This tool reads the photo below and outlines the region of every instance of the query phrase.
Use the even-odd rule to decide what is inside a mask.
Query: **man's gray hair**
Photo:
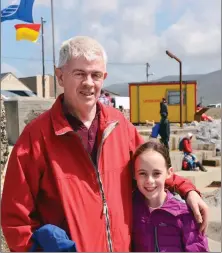
[[[87,36],[77,36],[72,38],[71,38],[63,43],[60,49],[59,58],[58,68],[60,68],[64,66],[71,58],[76,58],[76,59],[82,56],[87,60],[90,61],[94,60],[98,58],[102,57],[106,65],[107,61],[107,55],[104,49],[100,43],[93,39]]]

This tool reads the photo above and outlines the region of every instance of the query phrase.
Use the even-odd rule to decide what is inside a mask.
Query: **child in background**
[[[133,201],[133,234],[132,239],[133,247],[133,251],[142,252],[205,252],[209,251],[207,238],[199,232],[199,226],[196,222],[192,212],[183,200],[178,195],[174,195],[165,189],[165,182],[173,173],[170,163],[169,153],[161,143],[149,141],[138,148],[133,157],[134,171],[138,189],[134,192]]]

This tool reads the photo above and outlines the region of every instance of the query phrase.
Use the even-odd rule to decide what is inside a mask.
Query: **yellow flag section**
[[[39,32],[41,25],[42,24],[17,24],[16,26],[15,24],[16,34],[16,40],[18,41],[23,40],[27,40],[32,42],[36,42],[38,40]]]

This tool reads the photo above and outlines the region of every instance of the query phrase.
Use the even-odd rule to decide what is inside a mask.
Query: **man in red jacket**
[[[3,190],[1,210],[2,229],[9,247],[11,251],[28,251],[33,243],[31,236],[36,230],[47,224],[51,224],[64,230],[70,239],[76,242],[77,251],[129,251],[131,242],[132,216],[132,172],[130,168],[131,157],[138,145],[142,144],[143,140],[133,125],[117,110],[112,107],[107,107],[98,102],[104,80],[107,76],[106,66],[107,56],[102,46],[92,38],[82,36],[73,38],[63,43],[60,50],[59,63],[56,72],[59,83],[64,89],[64,94],[60,95],[52,107],[27,125],[14,147],[9,161]],[[207,207],[190,181],[175,175],[173,175],[168,181],[166,186],[171,190],[177,191],[185,198],[192,209],[197,221],[202,223],[201,229],[205,230],[207,226]]]

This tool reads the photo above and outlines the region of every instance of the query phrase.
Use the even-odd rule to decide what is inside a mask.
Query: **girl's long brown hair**
[[[134,154],[132,158],[133,166],[134,169],[135,167],[135,162],[138,156],[145,152],[149,150],[158,152],[159,153],[163,156],[166,164],[167,169],[169,169],[171,166],[171,162],[168,149],[162,144],[158,142],[150,141],[147,142],[138,147]]]

